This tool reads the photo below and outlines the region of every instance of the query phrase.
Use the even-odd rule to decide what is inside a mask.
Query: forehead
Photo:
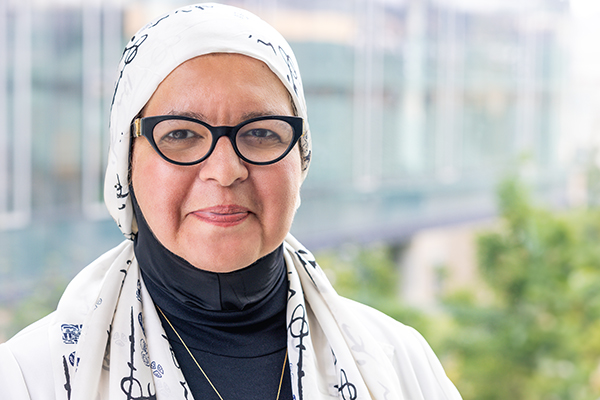
[[[216,53],[196,57],[186,61],[173,70],[160,84],[145,107],[145,116],[157,113],[170,114],[181,112],[209,113],[237,107],[241,113],[279,114],[294,114],[290,95],[285,86],[264,62],[241,54]]]

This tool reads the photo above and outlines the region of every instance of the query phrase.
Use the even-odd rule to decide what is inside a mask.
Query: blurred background
[[[292,231],[315,255],[340,293],[372,305],[422,332],[439,356],[447,372],[466,399],[600,399],[600,189],[600,0],[240,0],[221,2],[247,8],[272,24],[288,39],[296,53],[304,81],[315,154]],[[129,38],[149,20],[190,1],[155,0],[0,0],[0,343],[36,319],[52,311],[68,281],[88,263],[124,239],[103,205],[102,188],[108,142],[108,112],[118,61]]]

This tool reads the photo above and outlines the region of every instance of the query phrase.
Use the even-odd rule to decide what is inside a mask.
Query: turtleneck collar
[[[138,232],[134,240],[134,249],[145,281],[150,280],[152,285],[161,289],[164,293],[168,293],[175,301],[185,304],[193,308],[198,307],[205,310],[216,311],[236,311],[245,310],[260,302],[272,291],[280,280],[285,268],[283,253],[283,245],[279,246],[276,250],[247,267],[228,273],[219,273],[198,269],[182,258],[171,252],[160,243],[150,229],[131,190],[133,205],[138,227]]]

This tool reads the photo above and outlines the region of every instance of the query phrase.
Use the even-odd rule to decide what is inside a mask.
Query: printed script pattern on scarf
[[[234,53],[246,55],[264,62],[282,82],[290,94],[298,115],[304,119],[304,135],[300,140],[302,160],[302,179],[306,177],[311,157],[310,131],[308,127],[306,106],[300,74],[295,57],[288,43],[274,28],[256,16],[244,10],[229,6],[216,4],[197,4],[178,9],[149,23],[133,36],[125,49],[120,63],[111,106],[110,131],[110,148],[104,188],[105,201],[110,213],[125,236],[131,239],[137,230],[128,189],[130,138],[130,125],[148,101],[162,80],[181,63],[198,56],[213,53]]]
[[[126,241],[83,270],[71,283],[62,297],[50,327],[50,343],[55,379],[56,398],[62,400],[118,399],[139,400],[193,399],[189,389],[171,349],[152,301],[141,280],[132,242]],[[333,397],[346,400],[373,399],[404,399],[403,391],[389,356],[381,348],[365,326],[351,312],[346,300],[338,296],[311,254],[289,234],[284,244],[289,283],[289,295],[287,315],[289,361],[294,399],[311,400]],[[412,367],[408,360],[403,368],[409,371]]]

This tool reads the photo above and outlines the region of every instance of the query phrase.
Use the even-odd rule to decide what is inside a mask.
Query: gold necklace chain
[[[216,393],[220,400],[223,400],[223,398],[200,365],[188,347],[170,321],[167,317],[163,312],[160,307],[156,306],[159,311],[168,323],[171,328],[175,333],[187,351],[214,391]],[[285,369],[286,364],[288,355],[287,348],[286,353],[284,360],[276,400],[279,400]]]

